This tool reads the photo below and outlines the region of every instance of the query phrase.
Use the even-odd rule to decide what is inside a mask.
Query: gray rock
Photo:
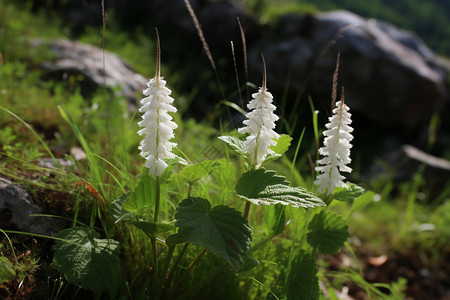
[[[416,35],[400,30],[389,24],[366,19],[346,11],[335,11],[308,17],[288,15],[282,18],[280,24],[281,41],[266,46],[264,52],[269,52],[276,45],[291,44],[284,45],[284,49],[291,49],[282,56],[270,56],[270,66],[278,70],[284,65],[287,70],[298,64],[298,57],[305,60],[301,66],[311,65],[309,81],[306,83],[308,92],[316,100],[330,102],[332,77],[335,67],[337,53],[341,52],[341,61],[339,75],[339,85],[345,86],[346,101],[353,111],[367,117],[380,124],[387,126],[398,125],[406,127],[413,127],[426,123],[434,112],[443,106],[446,93],[445,83],[446,71],[436,65],[435,55]],[[300,37],[303,42],[303,48],[312,49],[313,56],[297,56],[298,48],[295,44]],[[279,89],[285,85],[285,77],[279,73],[271,78],[271,85]]]
[[[131,110],[135,108],[137,103],[136,94],[141,93],[146,86],[147,79],[143,76],[137,73],[121,58],[118,55],[94,46],[67,40],[54,40],[47,43],[40,40],[35,40],[31,43],[37,47],[47,47],[56,56],[55,60],[49,61],[43,64],[44,68],[54,73],[61,74],[65,77],[71,73],[81,74],[89,81],[93,84],[93,88],[102,87],[105,83],[107,88],[119,92],[118,96],[124,96],[127,100]],[[103,54],[105,62],[105,70],[103,67]]]
[[[21,231],[45,235],[54,236],[62,229],[61,223],[54,219],[41,217],[34,217],[29,215],[36,214],[42,214],[42,212],[38,205],[34,201],[29,192],[23,187],[13,183],[6,179],[0,178],[0,205],[1,227],[8,230],[8,226],[14,226]]]

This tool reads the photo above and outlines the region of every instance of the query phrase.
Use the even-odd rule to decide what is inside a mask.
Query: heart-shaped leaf
[[[178,235],[186,239],[187,242],[205,247],[207,251],[217,254],[228,262],[237,270],[241,268],[245,261],[245,256],[249,249],[251,242],[252,231],[246,219],[242,217],[239,212],[229,207],[220,205],[212,208],[208,200],[201,198],[196,198],[192,197],[184,200],[178,205],[176,215],[176,225],[179,229]]]
[[[111,239],[98,239],[99,235],[91,229],[84,227],[73,227],[73,228],[62,230],[57,237],[66,241],[57,241],[53,248],[54,252],[54,262],[58,269],[65,277],[68,281],[76,286],[81,285],[83,288],[92,290],[98,295],[107,289],[112,299],[114,298],[118,285],[120,271],[119,252],[119,243]]]
[[[321,212],[313,217],[312,221],[308,224],[308,228],[310,231],[307,235],[307,242],[313,247],[318,249],[320,253],[327,255],[328,254],[332,254],[338,252],[349,236],[347,224],[342,216],[332,211],[327,210]]]

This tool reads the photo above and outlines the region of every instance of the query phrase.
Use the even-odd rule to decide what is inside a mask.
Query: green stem
[[[160,205],[160,177],[158,176],[156,176],[156,194],[155,205],[154,220],[155,224],[158,220],[159,211]]]
[[[164,289],[161,295],[161,298],[163,298],[165,293],[169,287],[173,277],[173,275],[177,268],[189,245],[189,243],[185,243],[183,247],[174,264],[169,272],[169,273],[164,285]]]
[[[158,266],[157,247],[156,239],[155,237],[151,237],[152,248],[153,258],[153,266],[152,285],[152,291],[154,292],[153,297],[154,299],[158,299],[157,291],[159,290],[158,287]]]
[[[169,248],[165,262],[162,268],[159,282],[163,283],[166,278],[166,274],[175,248],[175,246],[170,246]],[[156,288],[158,288],[158,292],[155,294],[159,294],[159,290],[162,286],[163,285],[160,285]]]
[[[157,242],[155,236],[152,236],[151,239],[153,258],[153,272],[152,285],[152,289],[154,292],[154,298],[157,299],[158,297],[159,287],[158,285],[159,281],[158,274],[159,276],[158,267]],[[155,203],[154,222],[156,223],[158,220],[160,201],[160,177],[156,175],[156,196]]]
[[[206,277],[206,279],[192,287],[187,291],[176,299],[180,300],[185,299],[191,297],[196,292],[202,289],[206,284],[210,282],[218,276],[225,268],[229,264],[225,263],[210,274]]]
[[[246,219],[248,219],[249,212],[250,208],[251,202],[247,201],[246,204],[244,211],[243,217]]]
[[[193,268],[198,262],[201,258],[206,252],[206,249],[204,249],[196,258],[191,264],[188,268],[184,273],[182,276],[175,285],[173,289],[176,290],[176,289],[185,279]]]
[[[191,192],[193,184],[193,182],[189,182],[188,195],[187,195],[189,199],[191,196]]]

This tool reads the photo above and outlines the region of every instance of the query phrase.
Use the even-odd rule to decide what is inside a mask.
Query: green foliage
[[[200,198],[191,198],[182,201],[177,208],[176,219],[176,226],[179,227],[179,235],[185,238],[187,242],[205,247],[207,251],[213,252],[223,258],[238,271],[244,264],[246,254],[250,248],[252,230],[247,220],[242,217],[240,213],[231,208],[220,205],[211,209],[211,205],[208,200]]]
[[[150,209],[155,202],[156,196],[156,183],[152,176],[149,175],[145,168],[144,169],[141,179],[138,185],[128,196],[123,202],[122,205],[123,209],[130,212],[140,213],[144,213],[145,209]]]
[[[348,183],[348,188],[346,188],[338,187],[334,189],[332,196],[334,200],[343,201],[350,201],[355,199],[359,197],[364,194],[365,190],[362,188],[354,184],[350,183]]]
[[[175,227],[173,223],[163,222],[159,222],[139,221],[131,221],[131,224],[142,230],[147,234],[151,236],[156,235],[154,234],[170,231],[175,229]]]
[[[16,273],[13,268],[13,266],[9,260],[6,257],[0,256],[0,283],[14,279],[16,275]]]
[[[119,243],[112,239],[99,239],[99,234],[91,229],[84,227],[73,227],[73,228],[62,230],[57,237],[62,240],[57,241],[53,248],[55,265],[70,283],[82,286],[83,288],[91,290],[98,295],[107,290],[112,299],[117,291],[120,275],[119,248]]]
[[[275,153],[268,155],[261,164],[262,165],[266,164],[275,160],[281,157],[289,148],[291,144],[292,139],[289,135],[281,134],[279,138],[276,140],[276,144],[269,148]],[[244,141],[237,137],[231,136],[220,136],[218,138],[226,143],[237,155],[246,159],[250,166],[248,155],[244,151]]]
[[[290,300],[302,299],[306,299],[310,300],[319,299],[319,285],[317,275],[317,269],[315,263],[316,259],[314,255],[306,253],[302,249],[297,255],[294,259],[288,278],[287,293],[287,299]]]
[[[271,236],[277,235],[283,233],[285,228],[286,218],[285,210],[285,206],[280,204],[272,205],[264,208],[264,222],[265,224],[264,229],[266,230],[266,234],[268,234]]]
[[[206,160],[193,165],[184,167],[182,171],[176,175],[181,177],[185,180],[190,183],[193,183],[210,174],[214,169],[215,168],[219,166],[219,163],[215,161],[207,160]]]
[[[323,254],[332,254],[339,251],[346,241],[349,236],[347,224],[342,216],[329,210],[325,210],[316,215],[308,225],[309,232],[306,237],[309,244]]]
[[[263,168],[260,169],[248,171],[241,176],[236,186],[236,190],[237,196],[244,200],[249,201],[257,205],[273,205],[275,204],[290,205],[294,207],[304,207],[304,208],[320,206],[325,206],[322,200],[310,192],[303,188],[299,187],[290,187],[288,181],[286,181],[285,177],[277,175],[275,171],[267,171]]]

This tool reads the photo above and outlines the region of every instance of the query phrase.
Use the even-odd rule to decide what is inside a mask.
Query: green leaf
[[[183,200],[179,205],[175,216],[176,220],[176,225],[179,229],[178,233],[181,237],[185,238],[187,242],[205,247],[207,251],[214,253],[223,258],[237,270],[243,266],[245,261],[245,256],[249,249],[251,242],[252,231],[246,219],[242,217],[239,212],[229,207],[220,205],[212,208],[208,200],[201,198],[196,198],[193,197]]]
[[[124,209],[123,208],[123,202],[130,196],[127,192],[120,197],[111,203],[110,210],[110,212],[112,216],[115,221],[115,223],[126,220],[133,220],[136,218],[136,214],[134,212],[130,212]]]
[[[130,193],[128,197],[124,200],[122,205],[124,210],[131,212],[137,212],[137,213],[141,212],[146,208],[154,204],[156,197],[156,183],[154,179],[148,173],[144,168],[141,179],[137,187]]]
[[[0,257],[0,283],[14,279],[16,275],[15,271],[14,271],[12,263],[5,257],[1,256],[3,257]]]
[[[282,176],[277,175],[275,171],[267,171],[263,168],[252,170],[244,173],[238,181],[236,188],[237,196],[242,199],[249,201],[257,205],[272,205],[276,204],[289,205],[296,207],[308,207],[325,206],[325,203],[319,198],[305,189],[300,187],[292,187],[288,186],[289,182]]]
[[[186,243],[186,239],[182,236],[178,234],[173,234],[169,236],[168,236],[165,241],[168,247],[174,246],[178,244],[185,243]]]
[[[292,139],[289,135],[283,134],[282,133],[276,141],[276,145],[271,146],[270,149],[276,153],[276,154],[281,155],[285,153],[289,148],[291,144]]]
[[[165,232],[176,229],[173,223],[163,222],[159,222],[137,221],[131,221],[132,224],[138,228],[142,230],[147,234],[150,235],[154,235],[157,233]]]
[[[262,164],[266,164],[267,163],[275,160],[282,156],[289,148],[291,144],[292,139],[289,135],[283,134],[276,140],[276,144],[270,147],[271,150],[274,151],[274,154],[270,154],[266,157],[262,163]]]
[[[84,288],[94,291],[99,296],[103,291],[108,290],[111,298],[114,298],[119,282],[120,267],[119,256],[119,243],[112,239],[99,239],[99,234],[91,229],[84,227],[74,227],[72,228],[63,230],[58,234],[58,238],[67,240],[65,241],[57,241],[53,248],[54,252],[54,261],[57,268],[65,277],[68,281],[76,286],[80,285]]]
[[[307,235],[307,242],[313,247],[318,249],[320,253],[327,255],[339,252],[341,247],[342,247],[349,236],[347,224],[342,216],[332,211],[327,210],[321,212],[315,216],[309,224],[307,228],[311,231]]]
[[[208,160],[193,165],[184,167],[182,171],[178,174],[180,176],[187,181],[192,183],[210,174],[214,169],[215,168],[219,166],[219,163],[215,161]]]
[[[332,195],[333,199],[340,201],[351,201],[357,198],[363,194],[364,194],[365,190],[361,187],[355,184],[349,183],[348,184],[348,188],[339,187],[334,189],[334,191]]]
[[[304,300],[308,300],[319,299],[319,285],[317,275],[317,269],[315,263],[315,258],[312,254],[307,254],[302,250],[294,259],[290,270],[288,278],[287,291],[287,300],[295,300],[299,299]]]
[[[238,138],[237,137],[229,136],[220,136],[218,138],[228,144],[228,146],[238,154],[238,155],[243,156],[244,152],[243,153],[244,146],[244,142]]]

